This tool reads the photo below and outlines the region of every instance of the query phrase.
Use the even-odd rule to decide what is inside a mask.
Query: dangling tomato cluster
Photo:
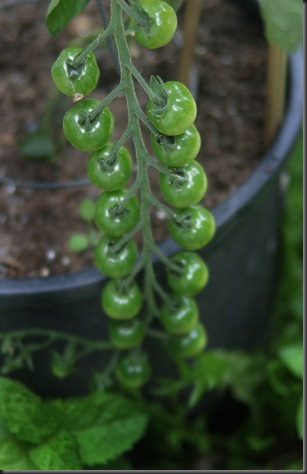
[[[132,159],[127,147],[118,147],[111,141],[115,119],[110,109],[95,99],[83,99],[97,87],[100,73],[93,53],[85,54],[81,48],[70,47],[63,51],[52,67],[52,77],[59,90],[74,98],[75,103],[64,116],[63,127],[67,139],[77,149],[91,153],[87,162],[87,171],[90,181],[103,190],[97,200],[95,222],[103,234],[95,249],[95,262],[98,269],[110,278],[101,292],[101,306],[109,318],[108,329],[109,337],[114,346],[122,351],[115,368],[115,375],[121,384],[130,389],[137,389],[147,382],[151,372],[147,355],[142,352],[141,345],[146,333],[146,327],[140,315],[143,304],[142,292],[135,279],[128,277],[135,267],[137,259],[136,242],[129,236],[139,224],[141,211],[138,196],[130,194],[127,185],[132,175]],[[185,250],[172,256],[166,279],[172,292],[170,299],[161,308],[161,323],[170,336],[171,345],[177,353],[184,357],[193,357],[206,345],[206,332],[199,320],[198,308],[193,297],[204,288],[208,280],[208,269],[199,255],[190,251],[199,249],[213,238],[215,227],[213,216],[199,204],[207,189],[207,179],[203,169],[195,160],[200,148],[200,136],[194,124],[197,111],[195,101],[186,86],[174,81],[164,83],[160,79],[152,82],[153,97],[147,104],[146,113],[156,133],[152,133],[152,148],[157,158],[168,170],[160,175],[161,192],[166,201],[176,209],[169,223],[169,230],[172,236]],[[126,11],[133,12],[128,29],[140,44],[148,48],[158,48],[171,41],[177,26],[176,12],[163,0],[133,0],[126,4]]]

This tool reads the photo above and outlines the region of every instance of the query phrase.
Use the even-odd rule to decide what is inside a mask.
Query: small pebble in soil
[[[71,260],[70,260],[69,256],[64,255],[61,259],[61,262],[63,266],[67,266],[69,265]]]
[[[7,194],[13,194],[15,193],[17,188],[16,187],[14,184],[8,184],[5,189],[6,189]]]
[[[46,256],[47,260],[52,261],[55,259],[56,255],[56,251],[54,249],[50,248],[46,250]]]
[[[167,219],[168,215],[163,211],[159,209],[158,210],[157,209],[155,213],[156,217],[160,220],[164,220]]]
[[[50,269],[47,267],[42,267],[40,271],[40,275],[43,277],[48,277],[50,274]]]

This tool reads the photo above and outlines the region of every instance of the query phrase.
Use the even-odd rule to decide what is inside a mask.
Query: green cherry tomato
[[[175,167],[180,167],[194,160],[200,151],[201,143],[200,135],[194,124],[178,135],[174,136],[163,135],[157,136],[152,133],[151,136],[151,142],[153,151],[158,160],[166,166]]]
[[[95,249],[95,263],[98,269],[104,274],[112,278],[120,278],[129,274],[133,268],[137,257],[137,247],[134,240],[130,240],[124,245],[114,252],[114,247],[119,241],[106,235],[105,235],[99,241]]]
[[[186,358],[193,357],[200,353],[204,348],[207,344],[207,336],[206,331],[204,327],[201,323],[197,323],[190,331],[183,335],[179,336],[173,336],[170,342],[172,348],[177,355]]]
[[[148,25],[143,26],[137,25],[135,21],[131,21],[130,27],[135,29],[135,38],[137,42],[149,49],[159,48],[170,42],[177,28],[177,17],[175,12],[172,7],[163,1],[157,0],[141,0],[138,4],[149,16],[148,20]]]
[[[96,203],[96,211],[95,220],[97,227],[111,237],[121,237],[134,228],[139,220],[140,214],[140,208],[137,196],[133,195],[122,209],[119,207],[124,200],[128,192],[125,188],[121,190],[103,192],[99,197]]]
[[[112,113],[108,107],[105,107],[99,114],[91,118],[90,113],[100,105],[100,101],[96,99],[83,99],[71,107],[66,113],[63,120],[63,127],[65,135],[68,140],[74,147],[83,151],[94,151],[104,146],[109,140],[114,128],[114,118]]]
[[[194,161],[179,168],[168,168],[174,174],[171,177],[167,176],[163,173],[160,173],[160,188],[163,196],[169,204],[177,208],[188,207],[199,202],[205,195],[207,188],[207,179],[203,167],[197,162]]]
[[[175,219],[171,219],[168,224],[169,231],[174,240],[182,247],[187,250],[198,250],[207,244],[214,236],[216,227],[214,218],[210,211],[199,205],[194,205],[190,207],[176,210]]]
[[[132,169],[132,160],[130,154],[126,147],[121,147],[114,157],[110,159],[110,155],[115,145],[114,143],[109,143],[92,154],[87,163],[87,172],[90,180],[98,187],[110,191],[119,189],[125,185],[131,177]]]
[[[170,267],[167,272],[167,280],[168,284],[174,293],[182,295],[194,296],[202,290],[207,284],[209,277],[209,272],[207,266],[200,256],[193,252],[185,251],[181,251],[172,256],[170,260],[177,267]],[[175,268],[178,267],[179,271]]]
[[[97,86],[100,75],[95,56],[92,52],[87,56],[80,66],[76,67],[72,64],[74,60],[80,53],[84,52],[82,48],[74,47],[68,47],[63,50],[52,66],[51,73],[54,83],[61,92],[68,96],[73,96],[76,94],[86,95],[93,91]]]
[[[151,373],[151,369],[149,364],[148,357],[143,353],[139,353],[123,354],[119,359],[115,367],[115,373],[116,377],[123,387],[132,390],[140,388],[143,385],[149,380]]]
[[[121,349],[129,349],[140,345],[144,337],[145,331],[144,323],[138,318],[134,318],[127,321],[122,321],[110,320],[108,324],[108,331],[110,339],[112,343],[116,348]]]
[[[107,282],[103,289],[101,299],[102,307],[107,315],[112,318],[118,320],[127,320],[132,318],[138,314],[142,306],[142,296],[138,285],[134,282],[127,288],[120,279],[112,279]]]
[[[161,322],[168,333],[177,335],[180,334],[184,334],[188,332],[195,326],[198,321],[199,317],[198,308],[196,302],[191,297],[180,295],[176,295],[178,296],[173,296],[173,304],[164,304],[161,308],[160,312]]]
[[[167,103],[161,110],[161,106],[156,104],[151,100],[147,103],[146,110],[148,118],[157,130],[164,135],[173,136],[180,135],[194,123],[197,113],[197,107],[194,98],[186,86],[180,82],[172,81],[168,81],[164,85],[167,95]]]

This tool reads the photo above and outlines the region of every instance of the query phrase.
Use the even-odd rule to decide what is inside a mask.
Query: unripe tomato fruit
[[[116,365],[115,369],[115,373],[116,377],[123,387],[130,390],[134,390],[139,388],[145,384],[149,379],[151,374],[151,370],[148,359],[147,355],[143,353],[133,353],[129,354],[123,354],[119,359]]]
[[[167,103],[162,107],[156,104],[151,100],[147,103],[146,110],[147,115],[150,121],[159,132],[165,135],[175,136],[184,133],[186,129],[192,126],[195,120],[197,113],[197,107],[194,99],[191,93],[185,85],[179,82],[173,81],[169,81],[164,84],[167,95]]]
[[[104,146],[109,140],[114,128],[114,118],[112,113],[108,107],[106,107],[95,117],[91,119],[89,115],[96,107],[100,105],[100,101],[95,99],[83,99],[72,106],[66,113],[63,120],[63,127],[65,135],[68,141],[76,148],[83,151],[94,151]]]
[[[180,167],[194,160],[200,151],[201,143],[201,138],[199,133],[194,124],[193,124],[182,133],[178,135],[174,136],[162,135],[158,136],[152,133],[151,136],[151,142],[154,153],[158,160],[166,166],[175,167]]]
[[[172,7],[165,2],[160,0],[141,0],[138,4],[149,16],[149,23],[147,27],[138,25],[133,19],[130,23],[130,27],[135,29],[135,34],[134,36],[137,42],[149,49],[153,49],[161,47],[170,42],[177,28],[177,17],[175,12]]]
[[[204,327],[201,323],[197,323],[189,332],[183,335],[179,336],[172,336],[171,346],[174,351],[178,356],[186,358],[193,357],[200,353],[204,348],[207,344],[207,336],[206,331]]]
[[[207,178],[203,168],[198,162],[193,161],[179,168],[169,168],[169,170],[174,175],[170,177],[163,173],[160,173],[159,178],[160,188],[163,196],[169,204],[175,207],[180,208],[188,207],[198,203],[205,195],[207,188]]]
[[[176,242],[182,247],[187,250],[198,250],[207,244],[214,236],[216,227],[214,218],[210,211],[202,206],[196,204],[190,207],[176,210],[175,219],[171,219],[168,223],[168,228],[171,235]]]
[[[130,240],[115,253],[113,249],[118,240],[105,235],[99,241],[95,249],[95,263],[98,269],[104,274],[112,278],[120,278],[129,274],[133,268],[137,257],[137,247],[134,240]]]
[[[137,346],[141,344],[142,340],[143,340],[145,331],[144,324],[139,318],[134,318],[126,321],[122,321],[110,320],[108,324],[108,331],[110,339],[112,343],[116,348],[121,349],[130,349]]]
[[[168,268],[167,275],[167,283],[175,294],[193,296],[200,292],[207,284],[209,277],[209,272],[205,263],[199,255],[193,252],[185,251],[181,251],[172,256],[170,260],[182,270],[179,273],[176,269]]]
[[[120,189],[122,190],[108,191],[103,192],[99,197],[96,203],[96,212],[95,221],[98,228],[103,231],[109,236],[114,237],[120,237],[124,235],[135,227],[140,217],[140,208],[137,196],[133,195],[126,204],[124,208],[121,212],[117,212],[117,209],[124,199],[128,191],[125,189]]]
[[[131,176],[132,168],[132,160],[130,154],[126,147],[121,147],[113,159],[109,163],[108,159],[115,145],[114,143],[109,143],[104,146],[93,153],[90,157],[87,163],[87,172],[90,180],[98,187],[108,191],[112,191],[123,187],[127,183]]]
[[[191,297],[181,295],[177,295],[173,297],[174,304],[171,305],[166,303],[161,307],[160,314],[161,322],[168,333],[177,335],[180,334],[184,334],[188,332],[195,326],[198,321],[199,316],[198,309],[196,302]]]
[[[112,279],[107,282],[104,287],[102,292],[101,299],[102,308],[109,317],[118,320],[127,320],[132,318],[138,314],[142,306],[142,296],[138,285],[134,282],[127,288],[123,285],[121,281],[117,279]]]
[[[83,63],[76,67],[73,64],[74,59],[84,50],[82,48],[74,47],[66,47],[60,54],[52,66],[51,73],[54,83],[61,92],[68,96],[73,96],[77,94],[87,95],[95,89],[98,83],[100,73],[95,56],[91,51],[83,62]]]

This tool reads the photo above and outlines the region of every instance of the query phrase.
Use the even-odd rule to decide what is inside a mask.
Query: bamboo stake
[[[282,120],[284,109],[285,101],[286,73],[287,55],[282,49],[275,45],[269,44],[267,67],[266,99],[264,138],[264,143],[266,150],[274,138]]]
[[[178,74],[178,80],[188,86],[190,82],[191,77],[190,76],[192,68],[194,53],[196,37],[200,18],[201,8],[201,0],[186,0],[185,10],[184,14],[183,31],[183,45],[179,61]]]

